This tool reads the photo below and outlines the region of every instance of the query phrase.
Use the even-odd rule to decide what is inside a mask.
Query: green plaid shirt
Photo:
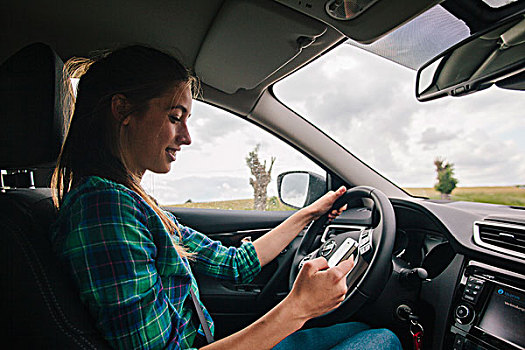
[[[127,349],[191,348],[197,331],[203,335],[196,316],[192,319],[193,310],[189,287],[198,295],[198,288],[190,267],[201,273],[242,283],[249,282],[260,270],[260,264],[252,243],[245,243],[239,248],[228,248],[189,228],[179,225],[182,241],[175,235],[170,235],[155,212],[138,194],[119,184],[97,177],[89,177],[67,194],[54,227],[52,239],[55,250],[73,277],[79,289],[81,299],[88,307],[102,333],[113,347]],[[174,247],[174,241],[185,246],[188,250],[196,254],[193,263],[179,256]],[[212,332],[214,327],[210,315],[203,306],[205,316]]]

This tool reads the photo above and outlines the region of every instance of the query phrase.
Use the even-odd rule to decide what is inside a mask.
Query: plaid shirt
[[[191,252],[197,253],[191,267],[198,272],[217,277],[245,283],[250,281],[260,270],[260,264],[252,243],[245,243],[239,248],[228,248],[189,228],[179,225],[183,242],[175,235],[170,235],[155,212],[138,194],[119,184],[96,177],[89,177],[67,194],[54,227],[52,239],[55,250],[74,278],[79,289],[81,299],[88,307],[104,336],[113,347],[127,349],[191,348],[197,331],[195,322],[192,318],[190,287],[198,297],[198,288],[187,259],[180,257],[175,250],[173,241],[183,245]],[[209,314],[203,305],[205,317],[213,333],[213,323]],[[201,326],[198,333],[203,334]]]

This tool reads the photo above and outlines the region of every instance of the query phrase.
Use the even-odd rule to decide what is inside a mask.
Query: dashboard
[[[525,349],[525,276],[510,271],[474,261],[469,261],[462,274],[454,300],[448,344],[448,348],[459,349]]]
[[[377,298],[366,303],[350,320],[365,322],[373,327],[386,327],[394,331],[401,339],[405,348],[412,348],[410,324],[402,313],[409,309],[424,329],[423,349],[506,349],[515,350],[524,349],[525,317],[524,299],[525,261],[521,256],[525,233],[525,210],[501,205],[416,199],[391,199],[396,217],[396,239],[393,251],[392,272],[382,292]],[[301,239],[299,236],[295,241],[264,269],[251,285],[235,286],[200,277],[201,289],[207,306],[217,321],[217,331],[227,335],[247,324],[281,300],[289,291],[288,276],[292,259]],[[222,240],[225,245],[233,245],[242,237],[248,235],[254,240],[268,230],[255,229],[275,226],[275,221],[283,221],[291,213],[287,212],[265,213],[264,221],[258,213],[230,211],[194,210],[178,208],[176,213],[187,225],[205,232],[217,231],[211,238]],[[319,240],[351,231],[355,240],[359,240],[360,228],[370,226],[372,213],[369,206],[348,209],[330,225],[327,233],[319,234]],[[241,222],[245,223],[244,229],[235,231]],[[475,232],[484,243],[476,243]],[[239,322],[241,312],[247,316]],[[228,314],[229,310],[237,310],[235,314]],[[231,234],[224,234],[231,227]],[[253,215],[251,227],[249,215]],[[223,221],[230,226],[222,226]],[[207,226],[203,223],[214,223]]]
[[[426,341],[432,344],[429,348],[458,350],[465,349],[525,349],[525,212],[524,208],[489,204],[422,200],[417,201],[393,200],[397,223],[397,233],[394,257],[394,270],[423,268],[427,274],[416,287],[410,287],[406,281],[396,286],[401,294],[408,288],[420,288],[416,299],[409,299],[407,303],[417,310],[423,325],[428,324],[431,334],[426,335]],[[388,295],[395,295],[389,290]]]

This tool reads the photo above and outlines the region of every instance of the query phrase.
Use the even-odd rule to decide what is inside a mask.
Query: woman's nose
[[[177,133],[177,137],[179,144],[184,145],[190,145],[192,141],[189,132],[189,130],[186,124],[182,124],[181,127]]]

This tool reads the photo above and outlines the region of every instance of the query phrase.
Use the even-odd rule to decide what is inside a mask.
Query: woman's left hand
[[[335,191],[330,191],[317,200],[306,208],[314,221],[331,209],[335,201],[340,197],[346,192],[346,186],[342,186]],[[332,210],[328,215],[330,221],[331,221],[341,214],[347,208],[346,204],[340,208]]]
[[[316,220],[331,209],[335,201],[346,192],[346,188],[342,185],[337,191],[330,191],[310,205],[298,211],[288,218],[275,228],[253,242],[261,267],[274,259],[281,251],[287,247],[290,243],[304,228],[308,224],[313,220]],[[330,212],[328,216],[330,222],[334,219],[346,209],[346,204],[344,206]]]

